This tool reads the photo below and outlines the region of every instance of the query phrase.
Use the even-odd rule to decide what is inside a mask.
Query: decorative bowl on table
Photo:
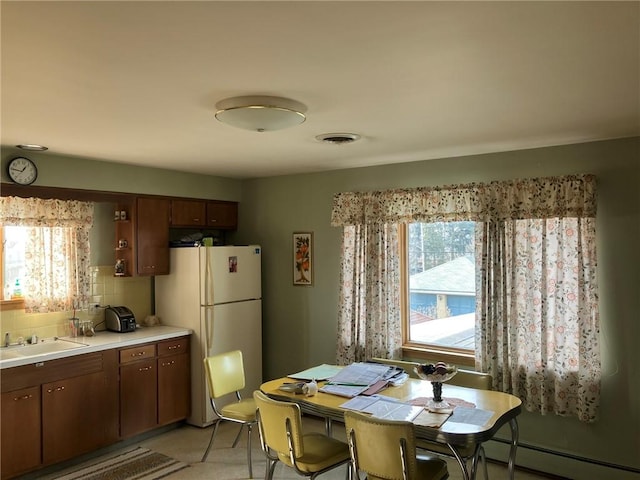
[[[447,382],[457,374],[457,366],[449,365],[443,362],[438,362],[435,364],[421,364],[414,367],[414,372],[422,379],[431,382],[433,391],[433,397],[426,406],[430,410],[436,411],[451,408],[450,404],[442,399],[442,383]]]

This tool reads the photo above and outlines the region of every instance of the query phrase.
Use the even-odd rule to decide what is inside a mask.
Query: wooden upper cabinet
[[[190,226],[201,227],[206,225],[206,216],[207,214],[205,201],[191,200],[171,200],[171,226],[175,226],[179,227]]]
[[[238,219],[238,206],[237,202],[208,201],[206,205],[207,217],[207,224],[208,228],[226,229],[234,230],[237,229]]]
[[[169,234],[171,202],[167,199],[148,197],[138,197],[136,213],[137,265],[137,274],[142,276],[151,275],[163,275],[169,273]]]
[[[212,229],[230,229],[235,230],[237,227],[237,221],[238,207],[236,202],[217,201],[197,200],[182,199],[171,201],[171,227],[204,227]]]

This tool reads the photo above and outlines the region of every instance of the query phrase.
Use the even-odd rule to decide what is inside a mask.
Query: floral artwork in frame
[[[310,286],[313,282],[313,257],[312,253],[313,245],[313,234],[308,232],[299,232],[293,234],[293,284]]]

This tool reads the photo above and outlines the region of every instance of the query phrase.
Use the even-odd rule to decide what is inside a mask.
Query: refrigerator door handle
[[[204,340],[205,346],[205,351],[203,357],[206,358],[210,353],[211,349],[213,345],[213,330],[214,330],[212,314],[214,306],[204,306],[204,322],[205,336]]]
[[[209,306],[214,304],[214,294],[213,290],[214,286],[213,277],[212,265],[211,252],[211,248],[205,247],[199,247],[204,248],[205,252],[205,267],[204,290],[204,305]]]

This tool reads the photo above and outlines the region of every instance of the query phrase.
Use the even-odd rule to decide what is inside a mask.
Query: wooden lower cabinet
[[[108,397],[107,384],[103,372],[90,374],[49,383],[42,385],[42,409],[43,427],[42,432],[43,454],[43,463],[48,464],[53,464],[99,448],[107,444],[109,425],[105,423],[106,406],[104,399]]]
[[[118,416],[117,393],[117,362],[115,350],[87,354],[2,370],[1,437],[0,441],[1,459],[0,470],[2,479],[10,478],[39,468],[66,460],[116,442],[118,438],[117,424]]]
[[[180,341],[162,342],[158,347],[158,425],[164,425],[187,418],[190,413],[190,357],[188,352],[189,338],[185,337]]]
[[[35,386],[2,394],[0,399],[1,415],[1,449],[0,468],[2,479],[6,479],[37,468],[41,465],[41,410],[40,387]]]
[[[122,437],[128,437],[151,429],[157,426],[157,376],[156,359],[152,358],[120,366],[120,432]]]
[[[0,421],[0,477],[5,480],[102,448],[125,438],[171,423],[186,419],[190,412],[190,381],[189,336],[121,349],[113,349],[27,365],[4,369],[1,376]]]
[[[190,414],[190,383],[189,336],[120,350],[120,432],[123,439],[152,429],[164,425],[185,419]]]

